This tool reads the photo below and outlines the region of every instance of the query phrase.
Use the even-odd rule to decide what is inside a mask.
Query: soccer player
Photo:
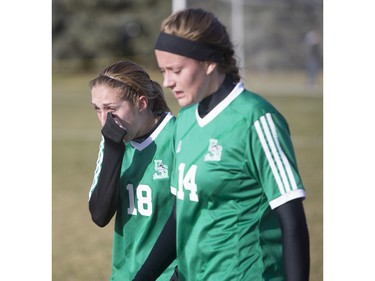
[[[299,172],[287,122],[277,109],[262,97],[246,89],[241,80],[232,45],[226,29],[212,13],[199,9],[186,9],[171,15],[163,21],[161,32],[156,43],[155,52],[158,64],[164,76],[163,86],[171,89],[182,108],[176,121],[175,142],[175,162],[171,182],[171,191],[176,197],[176,212],[174,218],[177,225],[176,239],[179,281],[199,281],[215,280],[226,281],[249,281],[272,280],[305,281],[309,279],[309,236],[303,204],[306,194]],[[141,278],[135,280],[154,280],[156,269],[161,266],[163,257],[168,259],[173,253],[168,247],[168,238],[174,234],[164,230],[154,249],[138,274]]]
[[[89,83],[91,90],[92,105],[96,112],[102,127],[102,139],[100,145],[98,159],[93,181],[89,194],[89,208],[92,219],[98,226],[103,227],[107,225],[116,212],[113,247],[111,280],[132,280],[149,253],[172,211],[174,198],[170,193],[170,179],[173,157],[170,149],[175,120],[166,103],[161,86],[150,78],[143,68],[127,59],[113,64],[106,68],[94,79]],[[170,280],[175,266],[173,262],[167,270],[162,274],[158,280],[163,281]]]

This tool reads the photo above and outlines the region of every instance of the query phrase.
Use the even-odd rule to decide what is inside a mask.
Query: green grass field
[[[52,268],[54,281],[101,281],[108,280],[110,275],[113,228],[113,223],[103,228],[97,227],[91,220],[88,208],[88,194],[95,166],[100,138],[100,126],[95,113],[91,107],[88,81],[96,76],[93,74],[81,74],[67,75],[53,73],[52,122],[53,144],[52,157],[52,182],[53,186],[52,197]],[[311,263],[310,280],[316,281],[323,280],[323,109],[322,78],[316,88],[310,89],[306,86],[304,73],[250,75],[245,82],[247,88],[264,96],[280,110],[288,120],[294,143],[299,167],[308,195],[305,206],[310,231]],[[170,93],[166,92],[167,100],[174,113],[178,114],[178,107]],[[151,73],[151,77],[160,81],[159,73]]]

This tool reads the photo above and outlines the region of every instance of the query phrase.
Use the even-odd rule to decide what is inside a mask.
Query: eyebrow
[[[103,106],[116,106],[119,104],[115,103],[104,103]],[[95,103],[91,102],[92,107],[93,106],[97,106]]]

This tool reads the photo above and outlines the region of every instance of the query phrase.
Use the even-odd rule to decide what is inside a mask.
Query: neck
[[[206,97],[213,95],[216,91],[217,92],[223,83],[225,79],[226,75],[222,73],[216,72],[215,73],[217,74],[213,74],[212,81],[210,87],[209,93]]]
[[[202,118],[206,115],[214,108],[223,100],[224,100],[233,89],[235,87],[236,83],[233,82],[232,78],[228,75],[226,75],[224,80],[215,92],[205,98],[199,103],[198,108],[198,113]]]
[[[159,114],[153,113],[151,113],[152,115],[147,123],[148,125],[146,129],[143,131],[146,133],[144,133],[140,136],[132,140],[135,141],[139,143],[143,142],[147,137],[149,137],[162,121],[166,115],[166,114],[167,113],[163,112]]]

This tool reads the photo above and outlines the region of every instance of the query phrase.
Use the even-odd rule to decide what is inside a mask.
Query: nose
[[[103,110],[99,112],[98,113],[98,117],[102,126],[104,126],[106,122],[107,115],[107,111]]]
[[[170,74],[166,73],[164,75],[163,85],[165,88],[169,88],[172,89],[175,83]]]

